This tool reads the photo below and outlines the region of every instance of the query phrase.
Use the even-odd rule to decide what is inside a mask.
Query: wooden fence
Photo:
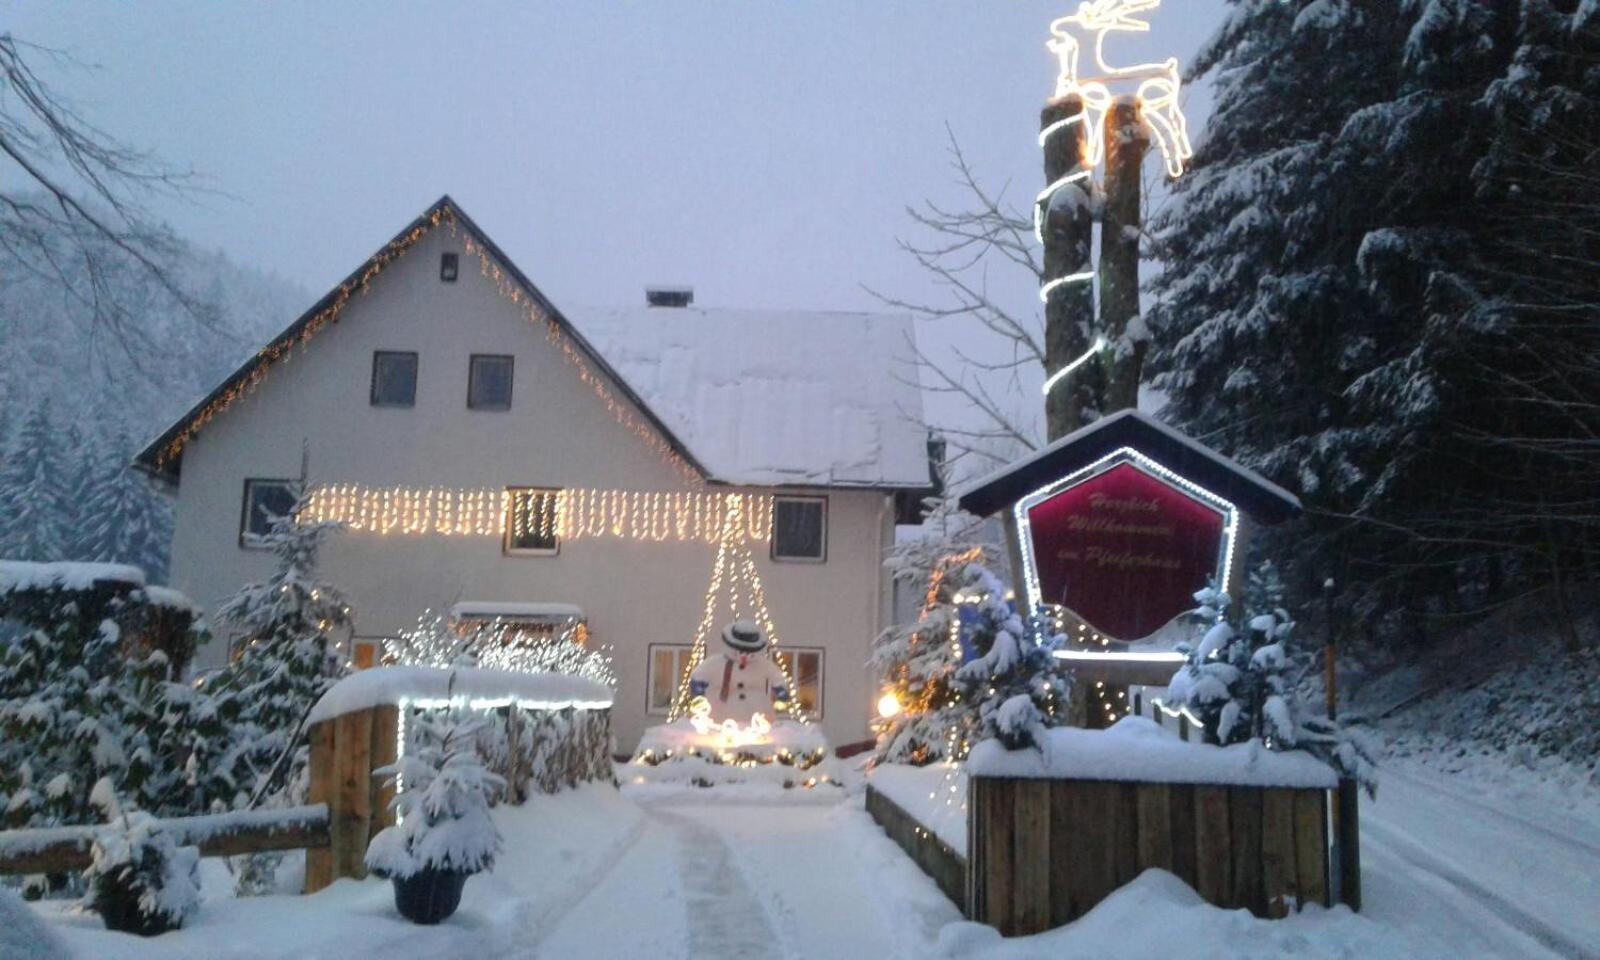
[[[329,841],[329,811],[326,805],[314,804],[305,806],[163,819],[162,823],[180,845],[197,845],[202,856],[231,856],[249,853],[325,847]],[[90,865],[93,836],[102,827],[92,826],[11,830],[0,834],[0,875],[17,875],[63,873],[82,870]]]
[[[1033,934],[1077,919],[1108,895],[1152,866],[1170,871],[1192,886],[1205,900],[1222,907],[1247,909],[1261,917],[1283,917],[1298,903],[1329,903],[1328,790],[1068,779],[1029,779],[973,776],[968,783],[969,866],[965,901],[970,919],[995,926],[1006,936]]]

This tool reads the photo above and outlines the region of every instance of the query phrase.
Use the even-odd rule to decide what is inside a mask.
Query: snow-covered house
[[[253,542],[298,476],[330,494],[353,525],[330,541],[322,569],[350,595],[356,621],[355,660],[369,661],[376,642],[411,625],[426,608],[474,616],[583,617],[590,642],[611,645],[620,684],[612,724],[624,750],[666,713],[705,607],[718,544],[696,533],[729,492],[754,494],[750,550],[802,702],[836,745],[865,739],[875,686],[865,667],[869,642],[890,616],[892,590],[881,563],[899,517],[903,523],[930,485],[927,435],[920,426],[920,393],[903,380],[912,331],[910,318],[880,315],[699,309],[687,290],[658,290],[636,309],[562,310],[554,306],[448,196],[437,202],[145,449],[138,463],[175,493],[172,584],[208,606],[266,572],[269,559]],[[200,654],[200,665],[221,663],[227,652],[221,644]],[[551,522],[556,497],[580,514]]]

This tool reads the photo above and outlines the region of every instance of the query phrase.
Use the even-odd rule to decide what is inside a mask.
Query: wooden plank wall
[[[969,786],[969,868],[967,882],[968,916],[1012,936],[1032,934],[1076,920],[1116,889],[1153,867],[1168,870],[1196,889],[1205,900],[1225,908],[1244,908],[1261,917],[1285,917],[1297,903],[1330,903],[1326,790],[1074,780],[1043,780],[972,777]]]
[[[309,795],[311,803],[327,803],[329,810],[329,846],[308,851],[304,892],[313,893],[330,885],[336,878],[365,878],[364,855],[371,838],[385,826],[393,823],[393,813],[388,806],[394,791],[385,785],[389,777],[372,772],[395,761],[398,719],[397,708],[391,705],[348,713],[312,727],[308,734],[311,749]]]
[[[869,785],[865,797],[866,811],[907,854],[939,887],[957,905],[965,904],[968,869],[966,859],[908,814],[897,804]]]

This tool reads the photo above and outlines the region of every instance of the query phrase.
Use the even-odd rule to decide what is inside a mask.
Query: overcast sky
[[[928,282],[895,248],[896,236],[912,234],[903,208],[926,198],[954,199],[945,150],[948,123],[984,180],[1024,208],[1042,180],[1036,135],[1038,109],[1052,92],[1056,63],[1044,46],[1051,18],[1070,12],[1077,0],[873,0],[869,2],[758,2],[754,0],[533,3],[28,3],[3,5],[3,28],[23,39],[68,51],[93,69],[47,73],[103,127],[173,163],[191,166],[227,195],[161,208],[180,233],[322,293],[439,195],[449,192],[557,303],[633,304],[651,281],[693,284],[700,305],[870,310],[875,304],[862,285],[912,297],[933,295]],[[1189,55],[1215,29],[1224,0],[1169,0],[1152,17],[1153,31],[1116,49],[1144,59]],[[1006,300],[1028,310],[1033,291],[1015,274],[994,277]],[[1205,112],[1201,91],[1188,102],[1191,116]]]

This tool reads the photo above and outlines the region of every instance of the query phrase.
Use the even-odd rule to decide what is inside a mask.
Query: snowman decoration
[[[707,653],[690,675],[691,712],[720,725],[729,721],[759,727],[789,707],[788,680],[769,652],[767,638],[756,623],[740,619],[726,626],[720,634],[725,650],[715,654]]]

